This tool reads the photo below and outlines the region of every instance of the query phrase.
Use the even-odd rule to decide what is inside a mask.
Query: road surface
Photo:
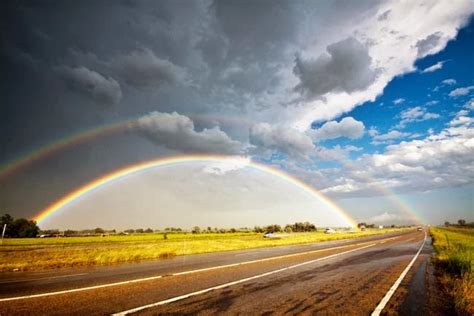
[[[137,264],[30,273],[22,272],[0,274],[0,315],[98,315],[121,314],[154,315],[160,314],[173,315],[203,315],[216,314],[265,315],[302,314],[343,315],[370,315],[378,306],[382,314],[394,315],[398,314],[421,313],[426,310],[426,297],[419,293],[424,291],[418,276],[431,252],[430,243],[424,231],[412,232],[314,244],[237,251],[189,256]],[[386,295],[392,287],[392,295]],[[400,284],[394,288],[398,280]],[[400,277],[405,272],[405,278]]]

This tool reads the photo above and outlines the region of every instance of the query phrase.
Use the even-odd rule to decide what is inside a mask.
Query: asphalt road
[[[21,272],[0,274],[0,315],[98,315],[118,313],[194,315],[225,314],[256,315],[305,314],[340,315],[368,315],[375,309],[421,248],[425,236],[425,232],[414,232],[323,243],[198,255],[127,265],[30,273]],[[418,293],[424,291],[418,276],[431,252],[429,240],[411,268],[384,308],[382,314],[407,314],[425,311],[426,299]]]

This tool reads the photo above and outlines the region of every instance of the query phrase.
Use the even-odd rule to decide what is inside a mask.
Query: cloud
[[[259,123],[251,126],[249,138],[251,144],[257,146],[257,150],[267,155],[274,152],[278,152],[297,159],[307,159],[315,149],[315,147],[310,137],[294,129],[280,126],[273,126],[267,123]]]
[[[334,138],[345,137],[355,139],[362,137],[364,132],[365,127],[362,122],[358,121],[351,117],[345,117],[339,122],[335,121],[331,121],[327,122],[318,129],[311,130],[307,132],[313,140],[336,139]]]
[[[383,153],[369,154],[364,154],[352,162],[347,163],[348,167],[338,169],[332,168],[326,172],[312,173],[301,173],[306,181],[313,183],[323,192],[338,197],[356,197],[381,195],[377,188],[383,187],[398,193],[427,191],[439,188],[467,185],[472,184],[474,177],[474,169],[470,166],[474,165],[474,135],[473,122],[472,120],[463,125],[453,126],[444,129],[437,134],[432,133],[423,139],[410,140],[387,146]]]
[[[394,100],[393,99],[393,103],[396,105],[403,103],[405,100],[404,98],[399,98]]]
[[[451,78],[447,79],[446,79],[442,81],[442,84],[447,85],[454,85],[458,82],[454,79]]]
[[[469,107],[469,103],[466,103],[466,104],[462,110],[458,111],[453,119],[449,122],[449,126],[469,126],[474,123],[474,118],[470,117],[469,115],[472,108]]]
[[[468,87],[463,87],[452,90],[449,94],[450,97],[457,97],[466,95],[470,93],[470,91],[474,89],[474,86],[466,86]]]
[[[448,41],[456,37],[458,30],[466,24],[474,10],[467,0],[455,6],[442,2],[420,3],[409,8],[404,6],[400,3],[394,2],[381,3],[374,15],[367,15],[365,19],[352,29],[352,36],[367,47],[373,69],[379,70],[373,83],[363,89],[350,92],[342,91],[333,91],[324,95],[324,98],[300,101],[297,108],[288,109],[288,112],[292,111],[293,125],[299,129],[309,129],[313,121],[330,120],[350,111],[355,107],[370,101],[375,101],[392,79],[402,74],[415,71],[416,60],[428,54],[434,54],[444,49]],[[312,45],[303,51],[305,56],[320,56],[321,47],[316,55]],[[386,19],[378,20],[379,16],[390,9],[390,16]],[[418,23],[422,18],[424,22],[419,28],[408,27]],[[403,19],[404,23],[398,23]],[[338,38],[344,38],[342,34]],[[321,78],[327,78],[322,74]],[[307,82],[311,82],[308,78]]]
[[[426,102],[426,104],[424,105],[430,106],[438,104],[440,102],[437,100],[433,100]]]
[[[438,70],[442,69],[445,62],[446,61],[439,61],[439,62],[422,70],[422,73],[429,73],[434,72]]]
[[[470,110],[474,110],[474,98],[472,99],[471,99],[465,103],[464,108],[466,108]]]
[[[122,97],[122,93],[120,85],[117,81],[110,77],[106,77],[94,71],[82,66],[74,68],[66,66],[59,66],[54,69],[65,81],[70,89],[86,96],[94,100],[95,102],[106,105],[115,104],[119,103]]]
[[[396,130],[392,130],[387,133],[383,134],[373,133],[372,141],[371,144],[375,145],[388,144],[393,143],[393,140],[410,136],[410,133],[402,132]]]
[[[251,160],[248,158],[238,158],[240,159],[222,161],[214,162],[209,162],[202,170],[202,172],[209,174],[219,175],[219,176],[228,174],[230,172],[240,170],[246,167],[250,164]]]
[[[342,41],[337,42],[327,46],[327,53],[322,54],[316,59],[310,58],[306,59],[298,55],[295,60],[294,74],[300,79],[300,83],[296,86],[296,90],[307,94],[312,97],[320,96],[332,91],[341,92],[352,92],[366,88],[374,82],[377,72],[371,67],[372,60],[368,53],[368,49],[361,43],[352,36]]]
[[[421,40],[417,41],[416,45],[418,58],[419,57],[423,57],[436,52],[441,40],[443,36],[443,32],[437,32],[432,34]]]
[[[138,131],[142,135],[157,145],[182,152],[202,152],[228,154],[242,154],[245,146],[238,141],[232,139],[218,127],[196,131],[193,121],[187,116],[181,115],[176,112],[170,113],[163,113],[154,111],[138,119],[136,122],[132,123],[131,128]]]
[[[379,15],[377,20],[380,21],[382,21],[387,20],[391,12],[391,10],[388,10],[386,11],[380,15]]]
[[[375,126],[371,126],[369,130],[368,131],[369,136],[373,137],[379,134],[379,132]]]
[[[122,79],[129,85],[139,88],[156,88],[165,85],[172,85],[185,84],[188,76],[185,70],[181,67],[174,64],[170,60],[158,58],[151,50],[146,48],[141,50],[137,50],[125,55],[121,55],[114,59],[111,64],[119,73]]]
[[[399,222],[406,219],[407,218],[402,217],[401,215],[392,213],[384,212],[384,213],[370,217],[364,221],[368,223],[385,224],[394,224],[395,222]]]
[[[409,187],[421,190],[430,188],[466,184],[474,180],[474,170],[470,167],[474,161],[474,143],[472,139],[474,132],[470,126],[449,127],[436,135],[431,135],[422,140],[415,140],[394,145],[388,146],[386,152],[382,154],[376,154],[360,161],[362,167],[366,163],[366,170],[370,170],[371,176],[380,179],[389,179],[393,181],[392,186]]]
[[[427,112],[425,107],[417,106],[415,107],[406,109],[400,113],[401,121],[394,127],[399,128],[403,128],[409,123],[414,122],[418,122],[433,119],[439,118],[440,116],[439,114],[435,113]]]
[[[376,135],[372,138],[375,140],[388,140],[395,139],[407,136],[409,135],[409,133],[405,133],[395,130],[393,130],[385,134],[382,134]]]
[[[331,148],[322,147],[317,147],[316,150],[315,157],[316,157],[322,160],[333,161],[345,161],[349,158],[349,154],[353,152],[359,152],[363,150],[363,148],[350,145],[342,146],[336,145]]]

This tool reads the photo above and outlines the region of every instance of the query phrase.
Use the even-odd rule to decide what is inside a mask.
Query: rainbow
[[[97,127],[77,132],[52,142],[46,144],[37,149],[20,156],[15,159],[0,166],[0,181],[20,170],[34,163],[63,150],[69,147],[90,141],[100,137],[105,137],[128,129],[132,123],[137,120],[127,120]]]
[[[397,206],[398,210],[403,212],[410,220],[415,222],[415,224],[423,224],[425,221],[417,215],[409,205],[400,197],[393,191],[381,185],[372,185],[372,189],[378,191],[381,195],[385,197]],[[340,161],[343,166],[347,169],[354,171],[353,175],[367,182],[372,183],[377,182],[374,178],[360,173],[349,163],[342,161]]]
[[[44,159],[56,153],[71,147],[100,138],[109,136],[132,129],[138,120],[135,118],[94,127],[68,135],[57,140],[46,144],[37,149],[16,158],[0,166],[0,181],[5,181],[8,177],[40,160]],[[411,219],[418,223],[423,222],[411,208],[395,193],[391,190],[381,185],[373,185],[372,188],[391,201]],[[228,124],[236,125],[251,124],[249,122],[226,117],[206,115],[189,115],[190,118],[197,119],[206,120],[210,122],[215,121],[224,121]],[[377,181],[368,175],[359,175],[357,176],[371,183],[375,183]],[[344,167],[355,171],[351,164],[340,161]]]
[[[357,223],[352,217],[330,199],[315,189],[297,178],[290,175],[280,170],[250,160],[246,158],[233,156],[205,155],[200,155],[194,154],[192,155],[184,155],[161,158],[130,165],[97,178],[90,182],[62,197],[48,206],[36,215],[34,219],[40,224],[48,218],[72,202],[96,189],[129,175],[158,167],[194,162],[223,162],[234,163],[248,167],[273,175],[294,185],[321,201],[328,206],[345,222],[350,226],[356,227]]]
[[[71,147],[101,138],[111,136],[121,132],[132,130],[136,128],[136,124],[139,118],[133,118],[125,120],[106,124],[93,127],[72,133],[51,142],[45,144],[14,159],[0,165],[0,181],[7,179],[8,177],[21,170],[56,153]],[[219,122],[224,122],[229,125],[233,126],[250,125],[249,121],[242,119],[232,118],[215,115],[204,115],[192,114],[187,116],[194,120],[200,120],[212,123]]]

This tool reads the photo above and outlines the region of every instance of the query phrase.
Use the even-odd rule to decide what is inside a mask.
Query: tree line
[[[19,238],[35,237],[39,234],[40,230],[35,221],[23,218],[19,218],[15,219],[10,214],[4,214],[0,219],[0,230],[4,231],[2,230],[6,227],[4,237]]]
[[[463,219],[459,219],[457,222],[457,224],[455,223],[450,223],[449,221],[445,221],[444,225],[447,226],[457,226],[469,228],[474,228],[474,222],[465,222],[467,221]]]
[[[5,237],[15,238],[32,237],[75,236],[108,235],[122,235],[160,232],[171,233],[190,232],[194,234],[207,233],[235,233],[239,232],[272,233],[284,232],[288,233],[295,232],[312,232],[317,231],[317,227],[313,224],[309,222],[297,222],[283,226],[277,224],[273,224],[265,226],[255,226],[252,228],[245,227],[237,228],[224,228],[210,227],[202,228],[198,226],[193,227],[190,231],[177,227],[167,227],[162,230],[154,230],[150,228],[145,229],[141,228],[135,229],[128,229],[118,232],[114,229],[109,230],[98,227],[93,229],[74,230],[68,229],[61,231],[58,229],[40,230],[35,221],[22,218],[15,219],[10,214],[6,214],[1,217],[1,230],[6,223]]]

